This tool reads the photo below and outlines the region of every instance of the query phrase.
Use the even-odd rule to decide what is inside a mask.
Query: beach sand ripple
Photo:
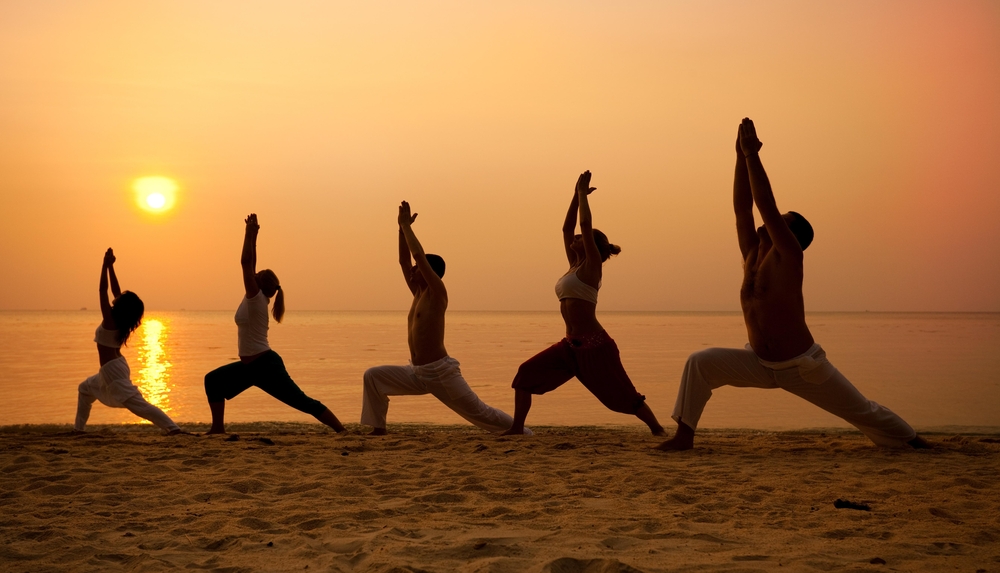
[[[381,573],[597,573],[821,571],[1000,571],[1000,439],[985,435],[930,435],[937,447],[929,451],[892,451],[875,448],[860,433],[709,431],[700,434],[697,450],[668,454],[648,449],[659,441],[634,428],[541,427],[532,438],[498,438],[466,426],[390,425],[390,436],[335,435],[314,424],[261,423],[231,425],[239,440],[218,436],[162,436],[150,426],[97,426],[87,435],[73,436],[62,426],[9,426],[0,428],[0,562],[8,572],[123,571],[371,571]],[[853,505],[835,508],[838,498]]]

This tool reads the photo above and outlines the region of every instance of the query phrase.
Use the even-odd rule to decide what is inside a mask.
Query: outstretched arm
[[[114,320],[111,314],[111,306],[108,294],[108,280],[109,270],[113,264],[114,260],[113,251],[109,248],[106,252],[103,260],[99,287],[100,306],[102,314],[102,325],[107,329],[115,329],[116,327]]]
[[[245,293],[247,298],[253,298],[260,290],[257,284],[255,276],[256,272],[256,241],[259,230],[259,226],[256,214],[252,213],[245,220],[245,234],[241,257],[241,263],[243,280],[245,288]]]
[[[769,181],[758,154],[762,144],[757,137],[753,122],[748,118],[744,118],[740,128],[740,145],[746,159],[752,196],[774,246],[781,255],[787,255],[802,256],[802,250],[796,238],[782,217],[777,207]]]
[[[580,175],[576,187],[579,206],[580,226],[586,257],[584,263],[578,272],[578,278],[596,288],[601,279],[603,261],[594,239],[591,210],[589,204],[589,196],[597,187],[590,187],[591,175],[589,170]]]
[[[110,285],[112,296],[115,298],[119,297],[121,293],[120,285],[116,276],[115,270],[113,265],[116,259],[111,248],[109,248],[106,255],[106,261],[110,254],[110,260],[108,263],[108,273],[110,281]]]
[[[564,223],[562,230],[565,249],[568,261],[571,267],[577,265],[576,255],[572,248],[575,237],[575,233],[577,220],[577,215],[579,208],[579,201],[577,191],[574,189],[573,195]]]
[[[416,285],[412,282],[411,273],[411,257],[410,252],[402,226],[400,225],[398,234],[399,254],[399,264],[406,283],[411,293],[416,293]],[[411,225],[417,215],[413,215],[410,219]]]
[[[736,162],[734,180],[733,200],[736,219],[736,225],[739,245],[744,262],[749,253],[757,248],[759,243],[753,213],[754,202],[746,159],[742,151],[740,143],[740,128],[738,128],[736,144]]]
[[[399,208],[398,222],[406,243],[407,247],[431,292],[446,297],[446,290],[443,282],[434,271],[427,260],[424,250],[413,232],[411,224],[415,221],[416,214],[411,215],[409,203],[403,200]]]

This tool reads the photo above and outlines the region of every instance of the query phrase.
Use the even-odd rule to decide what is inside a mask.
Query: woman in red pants
[[[613,411],[636,416],[648,425],[654,435],[666,435],[664,430],[645,401],[645,397],[637,392],[624,369],[617,346],[596,318],[598,291],[601,285],[603,263],[612,255],[616,255],[622,250],[616,245],[610,244],[605,234],[593,227],[588,197],[596,188],[590,187],[591,173],[587,171],[580,175],[563,228],[563,240],[570,268],[557,282],[555,288],[566,327],[566,337],[522,364],[512,384],[515,391],[515,409],[513,424],[506,434],[521,434],[534,394],[544,394],[562,385],[574,376],[607,407]],[[575,234],[578,210],[581,234]]]

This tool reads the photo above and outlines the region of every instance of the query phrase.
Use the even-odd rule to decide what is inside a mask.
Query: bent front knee
[[[688,364],[700,364],[712,360],[718,349],[714,348],[708,348],[690,354],[687,360]]]
[[[732,352],[732,349],[714,347],[701,350],[690,354],[687,360],[687,366],[701,366],[707,364],[711,364],[718,363],[725,360],[727,355]]]
[[[224,386],[218,374],[214,372],[211,372],[205,375],[204,382],[205,393],[209,402],[220,402],[225,401],[226,397],[225,398]]]
[[[366,392],[375,391],[377,392],[377,367],[373,367],[366,370],[363,375],[363,385]]]

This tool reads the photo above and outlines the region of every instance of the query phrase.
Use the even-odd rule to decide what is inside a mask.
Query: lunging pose
[[[320,402],[307,396],[289,376],[280,356],[269,347],[267,336],[269,327],[268,308],[270,299],[274,297],[273,316],[280,323],[285,310],[283,292],[275,273],[269,268],[256,273],[256,243],[259,227],[256,214],[250,214],[245,220],[246,226],[241,262],[245,295],[234,317],[238,328],[238,348],[240,360],[213,370],[205,376],[205,388],[212,416],[212,424],[209,434],[225,433],[224,417],[226,400],[230,400],[250,387],[255,386],[287,405],[316,417],[319,421],[339,432],[344,432],[345,428],[331,411]]]
[[[409,203],[402,201],[398,215],[399,237],[399,262],[405,281],[413,296],[408,318],[408,343],[410,351],[410,364],[406,366],[381,366],[370,368],[363,374],[364,390],[361,423],[373,426],[372,435],[384,435],[386,431],[386,419],[390,396],[431,394],[463,418],[482,429],[498,432],[510,428],[511,418],[508,414],[481,401],[462,376],[459,362],[448,355],[444,345],[445,315],[448,303],[448,295],[442,279],[445,272],[445,262],[439,255],[425,254],[411,227],[418,214],[411,214]],[[411,255],[415,264],[411,265]]]
[[[917,448],[929,446],[904,420],[888,409],[866,398],[827,360],[825,352],[814,340],[805,322],[803,292],[803,252],[813,240],[813,229],[804,217],[795,212],[780,214],[758,153],[762,145],[751,120],[745,117],[739,128],[736,146],[737,156],[734,186],[734,202],[738,239],[744,263],[744,277],[740,295],[749,342],[745,349],[710,348],[691,355],[686,363],[672,418],[679,424],[675,436],[656,447],[663,450],[685,450],[693,447],[695,429],[713,390],[724,385],[786,390],[853,424],[878,445],[891,447],[910,446]],[[755,204],[765,224],[756,230],[752,208]]]
[[[105,253],[99,287],[101,308],[103,320],[96,330],[94,341],[97,345],[100,367],[99,373],[91,376],[79,385],[78,404],[74,430],[80,433],[84,430],[94,402],[98,400],[109,407],[126,408],[134,414],[151,422],[171,435],[181,433],[180,428],[163,411],[146,401],[139,390],[130,380],[130,369],[120,350],[134,330],[140,325],[144,310],[144,304],[136,294],[130,291],[121,291],[113,266],[116,259],[110,247]],[[110,287],[114,300],[110,302],[108,294],[110,278]]]
[[[563,227],[563,240],[570,267],[568,272],[557,281],[555,289],[566,326],[566,337],[521,365],[511,386],[515,389],[515,411],[513,424],[506,434],[520,434],[532,401],[532,394],[543,394],[557,388],[574,376],[606,406],[613,411],[636,416],[648,425],[654,435],[666,435],[664,430],[645,401],[645,397],[637,392],[623,367],[617,345],[596,319],[596,306],[602,275],[602,265],[612,254],[617,255],[621,249],[616,245],[610,244],[605,234],[593,228],[588,196],[597,188],[590,187],[591,173],[587,171],[580,175]],[[575,234],[578,210],[581,234]]]

